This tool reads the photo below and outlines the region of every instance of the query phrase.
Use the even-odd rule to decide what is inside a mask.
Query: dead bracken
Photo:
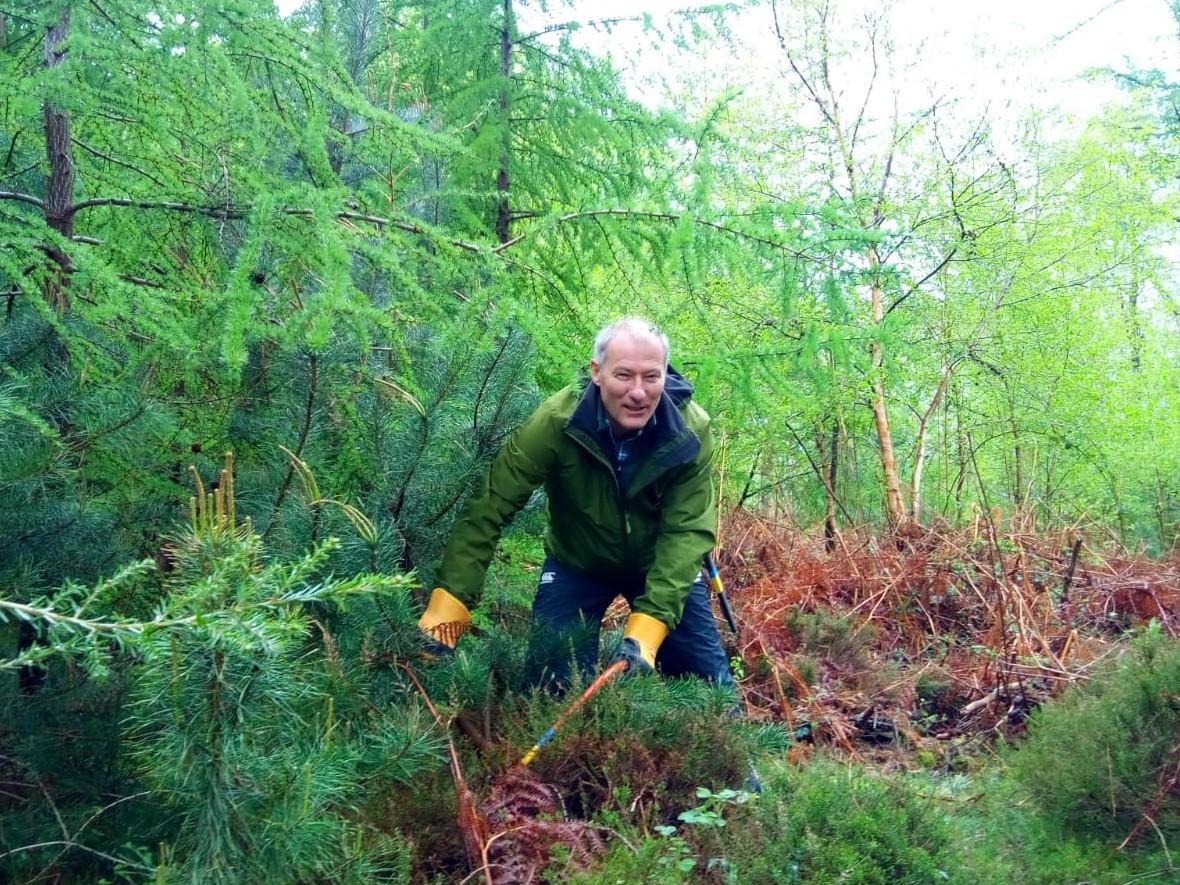
[[[1104,550],[1075,528],[1037,534],[1012,524],[1004,531],[984,514],[962,529],[910,527],[887,538],[853,531],[829,540],[738,510],[726,518],[721,564],[742,631],[736,651],[748,673],[740,684],[751,715],[785,720],[803,740],[794,753],[801,756],[814,743],[855,755],[888,752],[904,765],[916,750],[933,751],[946,760],[962,742],[1020,730],[1029,710],[1072,683],[1087,678],[1096,663],[1118,652],[1127,629],[1156,619],[1166,633],[1176,636],[1180,609],[1180,560],[1155,560],[1123,550]]]

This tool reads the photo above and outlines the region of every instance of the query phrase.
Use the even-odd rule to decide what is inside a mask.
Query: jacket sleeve
[[[511,434],[492,462],[477,488],[467,502],[451,533],[442,557],[435,584],[445,589],[470,608],[477,604],[482,593],[485,576],[503,529],[526,503],[548,474],[555,458],[557,435],[561,433],[561,421],[545,403],[537,409],[527,421]]]
[[[680,623],[686,600],[702,564],[702,557],[712,550],[716,542],[717,513],[711,474],[711,462],[713,450],[711,433],[707,424],[698,434],[702,446],[697,457],[665,493],[653,564],[647,573],[645,591],[634,601],[633,610],[658,619],[673,630]]]

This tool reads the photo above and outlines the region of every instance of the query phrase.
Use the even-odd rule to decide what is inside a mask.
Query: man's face
[[[603,404],[610,418],[616,434],[626,435],[641,429],[647,422],[657,407],[665,385],[665,354],[662,342],[649,336],[632,336],[621,332],[613,338],[607,347],[602,365],[591,360],[591,379],[600,389]]]

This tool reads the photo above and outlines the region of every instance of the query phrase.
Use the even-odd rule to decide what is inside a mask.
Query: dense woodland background
[[[452,815],[445,737],[401,667],[414,645],[413,620],[452,520],[491,454],[541,397],[576,378],[598,326],[627,312],[661,323],[718,431],[717,482],[725,507],[836,539],[864,531],[894,538],[1000,522],[1024,533],[1070,530],[1098,545],[1174,557],[1180,520],[1180,294],[1176,277],[1180,101],[1175,72],[1129,69],[1089,72],[1123,87],[1123,99],[1066,125],[1045,109],[1000,124],[986,107],[908,80],[884,8],[863,15],[811,0],[595,21],[585,8],[510,0],[314,0],[284,19],[268,0],[0,0],[0,871],[27,880],[459,881],[455,847],[412,835],[424,809],[375,806],[434,777],[438,829]],[[547,699],[525,703],[522,631],[543,508],[536,502],[518,520],[495,570],[471,656],[428,672],[424,689],[450,712],[504,703],[525,746],[557,710]],[[725,55],[737,16],[758,15],[780,47],[759,88],[728,89],[710,61]],[[667,61],[662,88],[629,82],[600,48],[624,37]],[[629,687],[691,715],[704,687]],[[702,848],[677,836],[650,856],[671,874]],[[725,763],[790,736],[750,725]],[[599,723],[603,736],[644,715],[642,698]],[[199,484],[219,486],[213,514],[188,504]],[[720,787],[724,777],[687,766],[682,786]],[[758,880],[748,868],[737,881],[836,881],[798,872]],[[735,871],[699,857],[695,873],[720,881]]]

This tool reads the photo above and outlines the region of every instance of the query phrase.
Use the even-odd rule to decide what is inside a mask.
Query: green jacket
[[[611,580],[645,575],[645,591],[634,601],[633,610],[656,618],[672,629],[681,621],[684,604],[705,553],[715,545],[716,511],[710,471],[712,443],[707,412],[691,401],[692,385],[670,368],[664,393],[651,421],[633,442],[630,455],[617,470],[608,428],[604,424],[597,385],[569,386],[544,401],[506,441],[458,520],[444,552],[436,582],[471,608],[479,601],[486,572],[503,529],[539,486],[544,486],[549,501],[545,551],[562,565]]]

